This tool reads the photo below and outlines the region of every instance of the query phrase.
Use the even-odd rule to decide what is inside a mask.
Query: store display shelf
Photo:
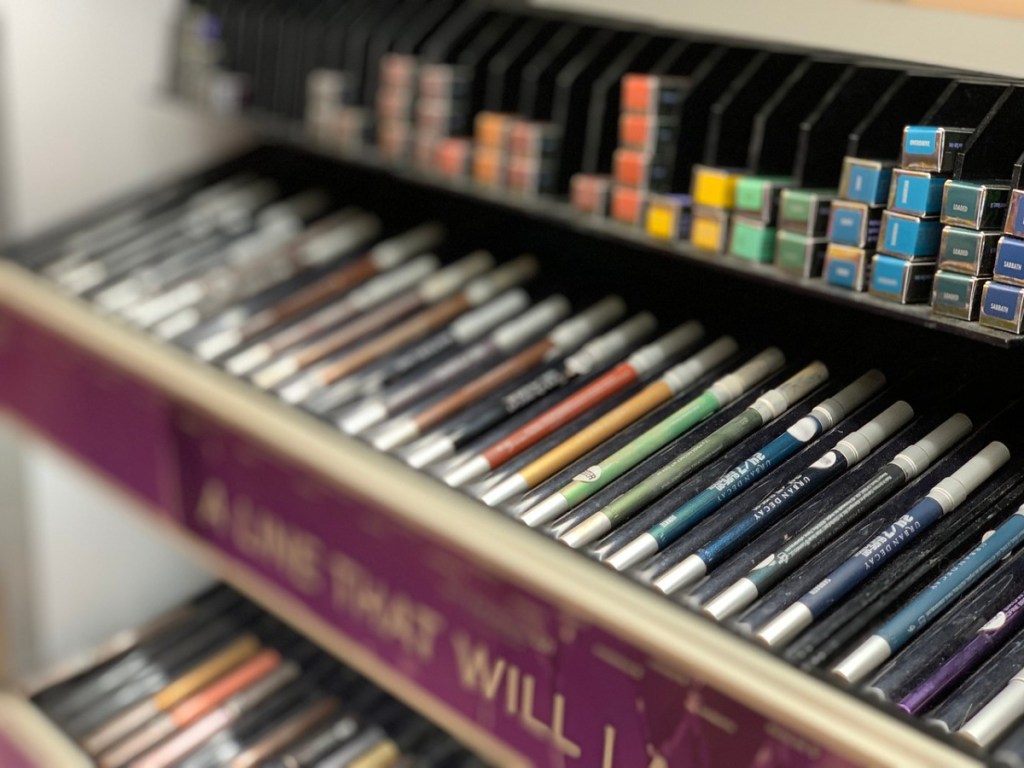
[[[14,692],[0,690],[0,764],[5,768],[83,768],[91,766],[92,762],[71,742],[58,731],[42,713],[23,697]]]
[[[976,765],[972,755],[786,663],[771,654],[420,474],[337,433],[333,428],[135,331],[115,324],[11,262],[0,262],[0,407],[90,465],[153,510],[154,521],[222,576],[498,764],[634,766],[691,765]]]
[[[901,305],[861,292],[854,292],[830,285],[820,278],[801,278],[781,272],[772,265],[752,262],[727,254],[709,252],[693,247],[688,241],[665,241],[650,236],[641,230],[612,220],[580,213],[564,200],[541,196],[529,197],[480,186],[468,179],[453,179],[421,171],[383,159],[369,146],[357,152],[323,147],[305,137],[301,132],[274,119],[257,118],[256,122],[266,134],[281,141],[335,160],[386,174],[404,182],[422,187],[434,187],[455,195],[559,226],[583,235],[641,248],[654,256],[675,259],[749,282],[847,307],[876,316],[1005,349],[1024,350],[1024,337],[980,326],[977,322],[968,322],[935,314],[928,305]]]

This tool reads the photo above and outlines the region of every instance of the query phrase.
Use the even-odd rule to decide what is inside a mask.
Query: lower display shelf
[[[886,765],[954,766],[979,764],[970,755],[830,685],[789,666],[774,656],[415,472],[337,434],[333,429],[167,347],[95,314],[83,303],[67,298],[20,267],[3,261],[0,271],[0,408],[86,462],[151,510],[154,523],[232,584],[499,765],[601,766]]]
[[[0,764],[5,768],[86,768],[93,763],[69,740],[34,706],[16,693],[0,690]]]

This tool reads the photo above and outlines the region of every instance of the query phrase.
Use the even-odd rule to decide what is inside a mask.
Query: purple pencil
[[[966,644],[934,673],[901,700],[898,706],[910,714],[918,714],[964,679],[993,653],[1024,624],[1024,592],[1022,592],[980,628],[976,636]]]

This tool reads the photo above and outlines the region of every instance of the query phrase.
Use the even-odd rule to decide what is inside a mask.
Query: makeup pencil
[[[828,379],[828,370],[822,363],[812,363],[779,386],[762,395],[732,420],[668,463],[612,502],[604,511],[615,527],[634,515],[643,505],[647,504],[740,441],[780,416]],[[657,539],[648,533],[633,540],[607,557],[604,562],[617,570],[628,568],[660,550]]]
[[[994,567],[1024,539],[1024,506],[1014,513],[979,544],[895,615],[888,620],[832,670],[833,674],[850,683],[859,682],[914,637],[948,606]]]
[[[990,747],[1024,716],[1024,668],[1022,668],[1008,681],[1003,689],[962,727],[957,732],[957,736],[981,747]]]
[[[412,440],[440,424],[499,388],[534,370],[549,360],[560,357],[576,349],[586,340],[620,318],[626,311],[625,303],[618,296],[609,296],[558,325],[543,338],[525,347],[447,396],[410,416],[399,416],[384,424],[371,439],[374,446],[381,450],[391,450]]]
[[[523,414],[533,406],[538,406],[543,402],[550,403],[553,395],[568,390],[567,398],[573,396],[572,386],[597,376],[610,365],[618,361],[656,328],[657,322],[650,313],[643,312],[631,318],[610,331],[587,343],[577,352],[561,360],[556,360],[542,367],[528,380],[467,412],[456,422],[447,424],[410,448],[411,454],[401,457],[412,466],[421,467],[451,455],[459,448],[503,425],[514,426],[516,414]],[[563,403],[567,397],[561,397],[558,402]]]
[[[352,318],[326,333],[284,354],[251,374],[252,381],[261,388],[274,388],[294,375],[355,343],[363,341],[376,332],[387,328],[397,321],[406,319],[427,307],[455,294],[471,280],[483,274],[494,266],[494,259],[488,252],[476,251],[425,277],[418,285],[401,295],[363,315]]]
[[[127,763],[209,712],[237,693],[247,688],[274,670],[282,661],[280,653],[276,649],[264,648],[241,664],[204,686],[162,707],[153,717],[133,725],[132,733],[110,749],[115,739],[111,738],[102,746],[97,738],[86,744],[86,749],[95,755],[106,749],[96,760],[102,768],[113,768]],[[108,731],[104,736],[113,737]]]
[[[459,465],[442,477],[448,485],[459,486],[483,476],[597,405],[656,371],[685,350],[692,347],[703,337],[704,329],[699,323],[692,321],[677,328],[633,353],[624,361],[509,434],[475,454],[464,458]],[[471,429],[463,431],[442,432],[428,445],[424,445],[420,452],[409,457],[407,462],[416,467],[421,467],[433,461],[450,456],[484,432]]]
[[[258,220],[252,220],[256,212],[277,197],[279,190],[276,184],[266,179],[255,179],[235,189],[226,190],[224,196],[196,206],[185,212],[184,217],[172,212],[158,222],[151,222],[140,236],[116,246],[56,276],[57,283],[73,294],[84,294],[120,277],[139,265],[146,264],[163,255],[188,248],[201,242],[210,243],[260,224]]]
[[[480,307],[467,311],[440,330],[368,366],[360,372],[334,384],[317,398],[317,408],[325,412],[348,404],[361,397],[374,395],[408,375],[414,376],[419,369],[427,367],[467,346],[528,308],[530,304],[530,294],[523,289],[513,289],[501,294]]]
[[[688,501],[659,523],[657,530],[666,532],[665,540],[658,544],[657,550],[662,549],[691,527],[747,488],[763,475],[769,472],[844,419],[849,412],[858,407],[884,386],[885,378],[879,371],[870,371],[845,389],[815,406],[808,415],[736,466],[729,469],[710,486]],[[563,542],[575,548],[594,542],[632,516],[638,507],[621,496],[610,504],[559,536]],[[759,405],[761,398],[732,421],[720,429],[725,429]],[[777,400],[772,390],[761,397],[773,402]],[[782,414],[781,410],[773,415],[772,419]]]
[[[756,638],[770,646],[785,645],[843,597],[906,547],[924,530],[941,517],[956,509],[965,499],[1009,459],[1009,451],[1002,443],[992,442],[955,472],[935,486],[926,496],[882,531],[805,595],[757,632]]]
[[[766,350],[732,372],[721,378],[670,416],[597,464],[579,475],[571,482],[522,514],[519,519],[531,526],[537,526],[550,521],[582,502],[657,451],[683,435],[691,429],[748,391],[784,365],[784,355],[775,347]]]
[[[505,359],[549,330],[563,319],[568,311],[568,301],[561,297],[553,297],[538,304],[518,317],[508,321],[487,336],[427,370],[422,371],[412,380],[374,397],[366,398],[339,420],[339,427],[348,434],[358,434],[413,406],[447,386],[465,377],[471,372]]]
[[[869,455],[879,445],[889,438],[913,417],[913,409],[901,400],[884,411],[865,425],[838,442],[835,447],[757,503],[749,512],[724,532],[702,546],[694,553],[653,581],[654,586],[666,594],[693,584],[724,561],[751,540],[809,498],[834,479]]]
[[[461,289],[453,293],[445,292],[439,300],[378,336],[348,351],[339,358],[329,360],[279,388],[279,395],[288,402],[302,402],[315,393],[363,369],[375,361],[424,337],[447,324],[470,309],[478,307],[509,288],[515,287],[532,278],[536,274],[537,262],[532,256],[522,256],[470,281]],[[306,406],[319,411],[315,401],[310,401]]]
[[[66,272],[83,263],[95,261],[114,248],[133,242],[153,242],[188,230],[190,218],[204,215],[207,210],[216,210],[218,198],[226,197],[236,190],[257,180],[253,174],[244,172],[204,186],[201,181],[188,180],[120,208],[100,220],[80,228],[62,240],[57,247],[59,253],[48,259],[42,271],[51,279],[61,283]]]
[[[167,768],[198,749],[218,732],[229,727],[245,714],[253,709],[299,676],[301,669],[296,662],[290,660],[280,664],[273,670],[248,687],[230,697],[217,708],[203,716],[130,763],[133,768]]]
[[[910,714],[920,714],[960,683],[1024,626],[1024,592],[1022,592],[979,628],[975,636],[944,664],[900,701],[897,705]]]
[[[741,611],[799,567],[820,550],[821,546],[833,539],[927,469],[934,461],[967,435],[973,426],[971,420],[963,414],[956,414],[920,440],[899,453],[868,480],[824,515],[751,570],[748,575],[717,595],[704,606],[704,612],[715,619],[722,620]]]
[[[281,200],[274,201],[257,211],[249,213],[226,231],[215,230],[205,237],[168,248],[161,252],[135,258],[116,274],[109,275],[107,282],[85,293],[95,304],[145,327],[151,324],[145,316],[146,311],[163,312],[164,295],[173,291],[180,282],[235,259],[254,254],[264,255],[284,245],[300,234],[305,225],[321,215],[329,204],[329,198],[322,190],[307,190]],[[375,217],[350,207],[325,218],[328,226],[364,220],[376,223]],[[154,314],[153,323],[160,315]]]
[[[312,339],[319,334],[349,321],[358,315],[365,313],[411,290],[423,279],[437,270],[440,265],[439,259],[434,255],[424,254],[399,267],[381,274],[311,314],[232,355],[224,363],[225,368],[234,375],[242,376],[269,362],[276,356],[291,347]]]
[[[245,342],[283,322],[295,317],[347,292],[358,285],[429,250],[442,240],[444,232],[440,225],[432,223],[419,226],[376,244],[367,253],[317,281],[270,306],[251,315],[235,318],[233,324],[206,339],[196,347],[196,353],[203,359],[209,360],[218,357]]]
[[[360,216],[352,220],[342,219],[340,213],[317,221],[276,248],[256,249],[255,253],[240,253],[228,263],[208,270],[164,293],[160,300],[176,308],[152,328],[153,332],[165,339],[176,339],[226,309],[300,275],[334,262],[345,262],[348,256],[375,238],[379,231],[379,222],[375,217]]]

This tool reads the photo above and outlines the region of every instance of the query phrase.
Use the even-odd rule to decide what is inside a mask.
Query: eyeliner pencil
[[[513,432],[470,456],[464,457],[458,465],[442,478],[451,486],[461,486],[490,472],[547,436],[610,397],[658,370],[666,362],[697,343],[704,335],[703,327],[692,320],[633,353],[629,357],[576,392],[537,416]],[[415,467],[421,467],[436,460],[450,456],[463,447],[471,440],[483,433],[471,430],[462,432],[438,434],[430,446],[424,446],[422,453],[410,456],[409,463]]]
[[[642,312],[586,344],[577,352],[544,365],[525,380],[501,391],[408,447],[400,458],[416,468],[434,464],[475,440],[515,430],[538,415],[538,409],[549,410],[552,403],[562,403],[635,348],[658,325],[652,314]]]
[[[859,682],[912,639],[936,617],[993,568],[1024,539],[1024,506],[1015,512],[966,555],[880,627],[864,642],[832,669],[833,674],[850,683]]]
[[[632,441],[597,464],[577,476],[571,482],[521,514],[519,519],[533,527],[547,523],[593,495],[633,467],[682,435],[751,389],[759,382],[782,367],[785,358],[779,349],[773,347],[762,352],[732,372],[720,378],[698,396]]]
[[[483,274],[494,266],[493,256],[484,251],[476,251],[430,274],[408,291],[362,315],[350,317],[327,332],[297,346],[251,373],[251,381],[263,389],[275,388],[296,374],[358,342],[363,342],[373,334],[408,318],[416,313],[457,293],[471,280]],[[346,301],[352,294],[348,294],[340,300]]]
[[[943,480],[911,508],[873,538],[802,597],[755,633],[757,639],[769,646],[784,646],[871,575],[913,542],[921,532],[957,507],[1000,467],[1009,460],[1009,451],[1002,443],[992,442],[951,475]]]
[[[543,301],[517,318],[508,321],[485,337],[418,375],[414,379],[381,394],[364,399],[339,420],[339,427],[348,434],[360,434],[390,417],[409,409],[452,383],[469,376],[470,372],[505,359],[546,333],[566,315],[555,306],[560,302]],[[567,302],[561,302],[562,306],[568,306]]]
[[[459,389],[411,416],[400,416],[382,425],[371,441],[377,449],[389,451],[414,439],[437,426],[494,391],[523,375],[535,370],[547,361],[558,358],[578,348],[582,343],[620,318],[626,311],[625,303],[619,296],[608,296],[577,315],[559,324],[545,337],[525,347]]]
[[[477,308],[469,310],[438,331],[397,351],[393,354],[370,365],[356,374],[334,384],[318,398],[316,405],[319,410],[326,411],[346,405],[359,398],[373,395],[398,382],[408,375],[413,376],[420,370],[463,349],[484,335],[529,308],[531,295],[524,289],[516,288],[503,293]]]
[[[296,317],[346,293],[354,287],[427,251],[441,241],[444,233],[440,224],[424,224],[376,244],[367,253],[310,285],[291,294],[272,305],[253,314],[232,318],[234,323],[207,338],[196,347],[196,352],[202,359],[211,360],[224,354],[281,323]]]
[[[336,359],[331,359],[301,375],[278,389],[279,395],[288,402],[296,403],[305,401],[317,392],[365,368],[373,362],[422,338],[447,324],[470,309],[480,306],[499,294],[532,278],[536,272],[537,262],[533,257],[522,256],[466,283],[460,290],[445,289],[438,300],[376,337],[354,347]],[[315,409],[322,410],[315,400],[305,404]]]
[[[862,404],[885,384],[885,377],[879,371],[871,371],[848,387],[812,408],[810,413],[780,435],[727,471],[713,483],[676,510],[659,525],[664,528],[672,521],[679,521],[677,536],[717,510],[723,505],[845,418],[848,413]],[[559,536],[563,542],[575,548],[592,543],[632,516],[637,508],[622,496]],[[746,419],[746,413],[758,405],[760,399],[738,416]],[[762,396],[772,401],[774,395],[771,391]],[[667,539],[658,549],[672,542]],[[721,428],[725,429],[737,419]]]
[[[732,526],[674,567],[654,580],[653,586],[666,594],[691,585],[723,562],[764,530],[786,515],[848,469],[854,466],[869,455],[878,446],[906,424],[913,416],[912,407],[900,400],[863,426],[838,442],[834,448],[824,454],[802,471],[762,499]]]
[[[723,620],[741,611],[792,573],[829,542],[923,472],[937,458],[966,436],[972,428],[971,420],[963,414],[956,414],[916,443],[903,450],[862,485],[825,514],[756,566],[744,577],[706,603],[704,613],[718,620]]]

